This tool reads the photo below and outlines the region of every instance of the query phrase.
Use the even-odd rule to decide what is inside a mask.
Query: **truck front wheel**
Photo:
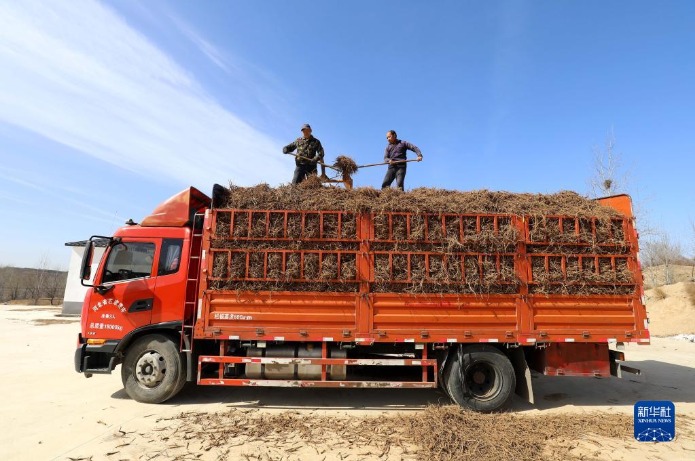
[[[492,346],[484,345],[470,345],[451,352],[444,371],[444,386],[446,391],[455,403],[472,410],[484,412],[491,412],[504,409],[511,399],[516,385],[516,379],[513,366],[508,358],[500,351]]]
[[[158,334],[154,334],[139,338],[128,348],[123,361],[121,372],[122,381],[127,394],[136,401],[146,403],[161,403],[171,398],[179,392],[185,383],[184,355],[180,353],[176,344],[168,337]]]

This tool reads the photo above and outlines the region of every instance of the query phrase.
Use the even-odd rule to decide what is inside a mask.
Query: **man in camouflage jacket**
[[[283,153],[288,154],[296,151],[296,166],[291,184],[298,184],[304,180],[308,175],[317,173],[317,162],[323,162],[324,150],[319,140],[312,136],[312,130],[309,124],[304,124],[301,129],[303,136],[298,138],[293,142],[283,148]]]

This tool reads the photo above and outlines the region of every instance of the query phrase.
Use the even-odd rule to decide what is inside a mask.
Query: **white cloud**
[[[92,206],[83,199],[76,199],[65,193],[72,188],[67,188],[59,181],[48,181],[41,178],[35,178],[36,174],[33,172],[25,177],[22,177],[22,171],[5,167],[0,164],[0,178],[5,184],[10,183],[39,192],[45,197],[65,203],[69,205],[62,208],[60,213],[75,213],[78,209],[84,219],[101,220],[108,220],[113,223],[113,213],[97,206]],[[0,198],[7,198],[15,202],[27,205],[31,205],[31,210],[36,207],[38,203],[28,201],[13,194],[9,194],[0,190]],[[50,206],[45,212],[50,213]],[[17,189],[13,187],[12,190]]]
[[[201,187],[230,180],[242,185],[264,181],[273,184],[288,182],[292,163],[280,154],[281,143],[253,128],[238,116],[222,107],[196,82],[195,78],[110,9],[91,1],[69,2],[0,2],[0,121],[23,128],[123,168],[161,179],[172,179]],[[224,62],[212,46],[208,56]]]
[[[0,177],[5,183],[12,182],[18,185],[26,187],[37,191],[46,193],[48,190],[40,184],[34,181],[29,178],[22,178],[22,172],[16,169],[0,166]]]
[[[189,26],[182,21],[175,15],[169,14],[170,18],[182,34],[185,36],[199,48],[201,52],[217,66],[229,74],[232,72],[228,63],[228,61],[220,50],[202,37]]]
[[[292,105],[288,100],[294,97],[293,92],[271,73],[253,63],[231,54],[222,50],[205,38],[189,24],[182,20],[174,13],[168,12],[166,15],[178,31],[195,46],[208,60],[227,74],[228,89],[234,94],[236,101],[248,104],[248,99],[253,100],[254,106],[258,107],[282,124],[286,124],[282,117],[289,112]],[[289,123],[294,130],[296,122]]]

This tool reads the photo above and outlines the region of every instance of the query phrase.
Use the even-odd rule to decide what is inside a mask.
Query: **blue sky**
[[[660,229],[692,255],[695,214],[693,176],[695,169],[695,2],[419,1],[105,1],[0,1],[0,215],[4,217],[0,242],[0,265],[34,266],[47,254],[55,266],[67,266],[69,252],[62,243],[111,233],[130,217],[138,221],[163,200],[190,185],[209,193],[214,183],[248,185],[264,182],[275,185],[290,181],[294,161],[281,153],[281,148],[299,135],[300,124],[311,123],[330,161],[342,153],[362,164],[380,161],[389,128],[421,148],[426,160],[409,168],[405,187],[439,187],[466,190],[482,189],[545,193],[568,190],[589,194],[596,147],[602,147],[612,131],[626,189],[639,202],[643,222]],[[384,168],[362,169],[354,178],[357,186],[380,186]]]

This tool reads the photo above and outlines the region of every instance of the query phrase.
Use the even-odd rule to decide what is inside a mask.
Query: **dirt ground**
[[[3,400],[0,422],[0,460],[164,460],[173,459],[306,460],[529,459],[675,460],[695,459],[695,343],[687,339],[654,338],[651,346],[629,345],[625,352],[631,366],[641,369],[643,375],[604,379],[534,376],[535,406],[516,398],[509,414],[475,415],[448,405],[447,397],[435,390],[362,390],[186,387],[181,394],[163,405],[145,405],[130,400],[122,389],[119,366],[113,375],[97,375],[88,380],[73,370],[73,356],[80,320],[58,316],[60,309],[47,306],[0,306],[0,321],[5,349],[1,370],[0,390]],[[677,439],[667,443],[636,442],[632,435],[633,404],[640,400],[669,400],[675,403],[677,418]],[[660,324],[659,309],[651,309],[652,325]]]

